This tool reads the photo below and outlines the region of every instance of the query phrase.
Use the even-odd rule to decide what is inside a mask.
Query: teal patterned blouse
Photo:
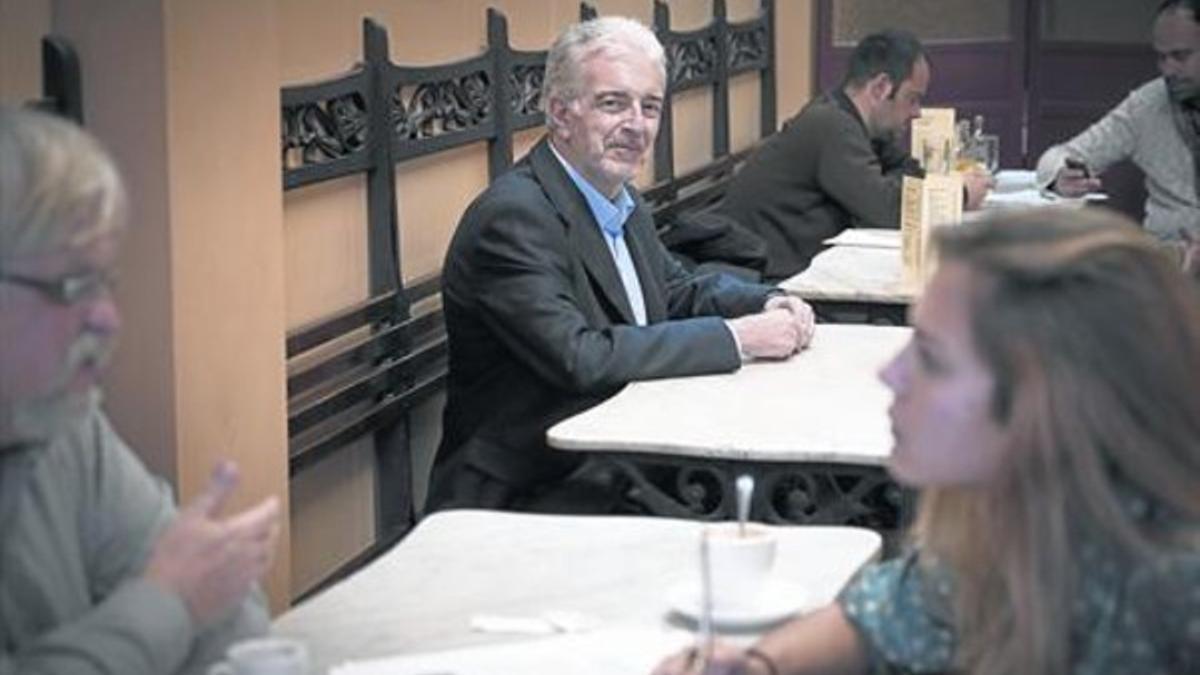
[[[1096,547],[1083,546],[1080,585],[1074,607],[1072,633],[1073,675],[1164,674],[1200,673],[1200,549],[1178,554],[1136,571],[1122,570],[1111,556],[1100,556]],[[939,673],[952,671],[956,640],[950,612],[953,581],[944,567],[919,564],[917,551],[867,568],[861,571],[842,593],[838,601],[868,647],[873,673]]]

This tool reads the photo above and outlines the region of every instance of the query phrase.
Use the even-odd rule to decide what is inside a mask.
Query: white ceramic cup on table
[[[208,669],[208,675],[310,675],[309,655],[306,646],[300,641],[288,638],[276,637],[263,637],[239,642],[230,646],[226,652],[226,659],[213,665]]]
[[[743,533],[736,522],[709,525],[704,528],[702,536],[707,540],[711,598],[714,614],[724,614],[751,611],[759,604],[759,597],[771,574],[776,555],[777,541],[773,532],[765,526],[753,523],[747,524]]]

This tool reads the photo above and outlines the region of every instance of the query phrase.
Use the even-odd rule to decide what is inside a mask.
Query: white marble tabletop
[[[846,228],[836,236],[822,242],[831,246],[861,246],[881,248],[900,249],[902,242],[899,229],[871,228]]]
[[[343,582],[278,617],[272,629],[277,634],[297,638],[308,644],[317,674],[347,661],[548,638],[472,632],[469,621],[477,615],[535,616],[548,610],[577,612],[596,621],[595,630],[630,628],[648,631],[688,626],[670,613],[669,591],[697,565],[700,522],[635,516],[555,516],[484,511],[448,511],[429,516],[395,548]],[[828,603],[858,569],[879,555],[881,536],[869,530],[845,527],[794,526],[772,528],[779,540],[774,576],[804,590],[806,608]],[[499,664],[494,672],[508,672]]]
[[[892,447],[887,411],[891,395],[877,377],[877,370],[900,350],[911,334],[910,328],[863,325],[820,324],[810,347],[786,361],[753,362],[730,374],[676,378],[632,383],[611,399],[552,427],[547,434],[550,446],[575,451],[618,451],[738,460],[780,462],[834,462],[883,465]]]
[[[818,254],[806,270],[779,283],[779,287],[792,294],[807,300],[897,304],[908,304],[917,296],[916,286],[904,280],[899,247],[848,245],[837,245]]]
[[[817,301],[903,305],[909,304],[919,295],[919,287],[903,278],[900,231],[894,229],[848,228],[825,242],[832,247],[815,256],[807,269],[779,283],[780,288],[803,299]],[[1087,201],[1100,201],[1107,198],[1102,194],[1090,194],[1080,199],[1067,199],[1032,188],[1010,188],[1006,190],[996,190],[989,193],[982,209],[964,214],[964,222],[970,222],[1005,209],[1055,205],[1076,209]]]

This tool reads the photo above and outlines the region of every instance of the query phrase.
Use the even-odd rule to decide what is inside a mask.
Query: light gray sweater
[[[113,430],[103,414],[97,412],[46,445],[0,452],[0,646],[0,675],[44,673],[58,675],[161,675],[177,673],[203,673],[209,663],[219,659],[229,642],[267,631],[268,618],[261,594],[256,591],[234,612],[213,626],[196,627],[181,597],[140,578],[154,541],[176,514],[170,491],[161,480],[153,478]]]
[[[1168,90],[1161,77],[1143,85],[1129,94],[1120,104],[1083,132],[1065,143],[1051,147],[1040,158],[1037,168],[1039,186],[1044,188],[1053,183],[1068,157],[1081,160],[1097,173],[1122,159],[1131,159],[1146,175],[1147,198],[1144,223],[1147,230],[1163,240],[1176,240],[1180,228],[1186,227],[1200,236],[1200,202],[1197,197],[1195,160],[1173,120]]]

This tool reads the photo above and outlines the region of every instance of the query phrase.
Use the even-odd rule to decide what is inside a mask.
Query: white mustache
[[[98,335],[94,333],[83,333],[71,346],[68,352],[64,369],[62,386],[66,386],[77,372],[85,367],[100,369],[107,365],[116,347],[116,340],[111,335]]]

